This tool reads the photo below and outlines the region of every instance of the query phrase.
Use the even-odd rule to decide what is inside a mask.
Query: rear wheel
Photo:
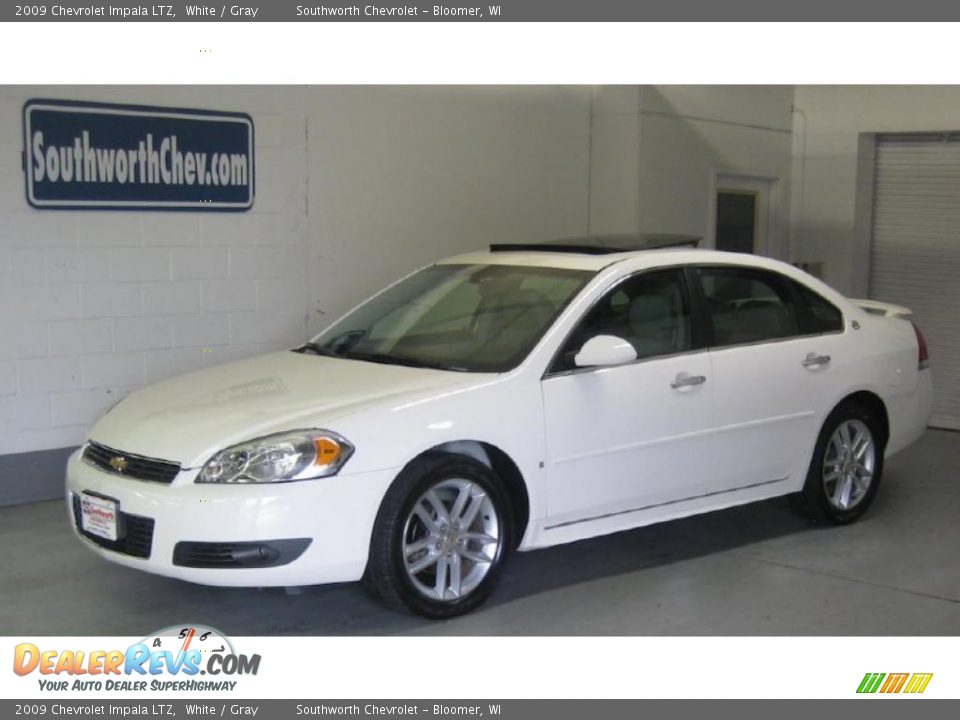
[[[867,509],[879,487],[883,466],[884,441],[879,423],[869,411],[857,404],[844,404],[835,409],[825,422],[814,451],[803,490],[796,499],[799,506],[815,522],[823,524],[846,524],[859,518]]]
[[[402,472],[386,495],[375,523],[365,581],[372,590],[390,605],[403,606],[429,618],[446,618],[468,612],[482,603],[493,589],[511,539],[511,518],[506,494],[498,477],[487,467],[471,459],[452,454],[434,454],[416,462]]]

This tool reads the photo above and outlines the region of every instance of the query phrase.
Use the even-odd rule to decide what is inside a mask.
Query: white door
[[[842,341],[843,315],[826,300],[781,275],[765,271],[727,266],[697,268],[713,330],[712,362],[717,430],[713,482],[720,491],[779,484],[792,485],[802,482],[823,418],[836,394],[846,365]]]
[[[709,352],[694,352],[689,297],[681,270],[654,270],[634,275],[603,296],[574,330],[542,384],[544,399],[547,457],[548,511],[550,525],[557,525],[635,511],[700,495],[711,464],[711,448],[712,388]],[[587,339],[600,334],[628,339],[637,351],[637,362],[602,368],[576,368],[572,358]]]
[[[936,389],[930,425],[960,430],[960,323],[958,317],[960,262],[960,135],[942,135],[882,136],[877,140],[869,294],[871,298],[910,307],[928,342]]]

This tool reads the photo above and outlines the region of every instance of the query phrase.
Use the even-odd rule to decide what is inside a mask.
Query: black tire
[[[446,453],[430,453],[409,464],[398,476],[387,492],[378,512],[372,535],[368,562],[364,577],[365,584],[390,608],[405,608],[430,619],[449,618],[470,612],[484,602],[496,584],[504,561],[513,543],[513,516],[503,483],[491,469],[473,459],[461,455]],[[467,481],[481,488],[490,501],[499,533],[497,546],[483,552],[491,554],[492,560],[478,584],[457,598],[438,599],[426,596],[407,571],[404,555],[404,543],[410,527],[414,505],[432,488],[445,489],[444,483]],[[490,513],[480,509],[480,514],[491,522]],[[419,532],[430,532],[424,526]]]
[[[843,525],[855,521],[865,513],[877,493],[882,478],[885,443],[882,426],[874,414],[860,404],[848,402],[838,406],[826,419],[814,449],[803,490],[790,498],[794,507],[817,525]],[[825,482],[826,470],[825,461],[832,438],[841,426],[851,422],[855,424],[860,423],[869,431],[874,449],[872,477],[865,493],[849,508],[841,508],[831,501]]]

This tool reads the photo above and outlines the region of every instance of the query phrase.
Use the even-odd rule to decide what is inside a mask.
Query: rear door
[[[713,479],[717,492],[781,483],[795,485],[801,472],[805,470],[824,415],[838,394],[845,359],[842,340],[843,322],[842,313],[815,292],[776,272],[741,266],[708,266],[695,269],[704,309],[712,329],[711,352],[716,420]]]

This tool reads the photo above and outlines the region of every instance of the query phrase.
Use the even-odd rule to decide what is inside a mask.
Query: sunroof
[[[496,243],[490,245],[490,252],[514,252],[518,251],[535,252],[558,252],[599,255],[677,247],[697,247],[702,238],[692,235],[646,233],[648,234],[621,234],[595,235],[565,238],[540,242],[520,243]]]

